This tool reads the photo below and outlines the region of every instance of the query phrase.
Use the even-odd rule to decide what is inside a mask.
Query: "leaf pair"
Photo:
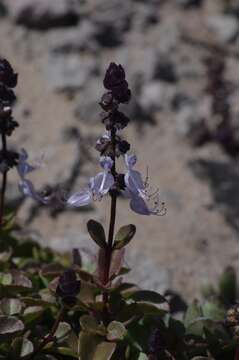
[[[91,237],[99,247],[103,249],[107,247],[105,232],[103,227],[100,223],[92,219],[88,221],[87,225],[88,231]],[[115,237],[114,250],[118,250],[126,246],[131,240],[134,236],[136,231],[136,229],[135,225],[130,224],[120,228]]]

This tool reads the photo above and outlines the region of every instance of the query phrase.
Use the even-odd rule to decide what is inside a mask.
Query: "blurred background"
[[[226,265],[233,265],[239,270],[239,171],[238,163],[239,145],[239,0],[217,0],[0,0],[0,55],[7,58],[19,74],[17,92],[18,100],[14,110],[15,118],[21,124],[10,143],[13,148],[25,148],[33,160],[45,154],[45,166],[31,176],[38,188],[62,186],[71,192],[81,189],[98,170],[98,154],[93,147],[104,130],[99,118],[100,107],[98,103],[103,92],[102,79],[110,61],[114,61],[124,66],[133,96],[132,101],[125,107],[125,111],[132,120],[124,134],[138,158],[138,168],[144,175],[148,166],[150,183],[160,189],[162,200],[167,204],[167,214],[162,217],[151,217],[138,216],[130,211],[127,200],[119,199],[117,227],[131,222],[137,224],[137,235],[130,245],[126,262],[134,268],[130,277],[144,287],[162,291],[170,287],[192,298],[199,295],[201,286],[208,281],[213,283]],[[86,231],[86,222],[90,218],[102,221],[107,225],[109,216],[109,202],[105,199],[91,207],[72,211],[53,210],[34,203],[29,199],[25,199],[18,193],[17,176],[13,171],[10,175],[8,201],[10,205],[17,206],[19,222],[27,227],[22,235],[32,236],[40,242],[61,251],[66,251],[74,247],[94,249]]]

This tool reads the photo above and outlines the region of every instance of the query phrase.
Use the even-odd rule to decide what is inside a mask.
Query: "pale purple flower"
[[[131,155],[126,154],[125,157],[125,163],[127,170],[127,171],[124,178],[127,189],[132,193],[137,194],[144,194],[146,187],[145,183],[143,182],[141,174],[137,171],[132,169],[133,168],[137,161],[137,159],[136,155],[129,154]]]
[[[111,169],[113,165],[113,160],[109,157],[100,157],[100,164],[104,171],[98,173],[95,177],[90,178],[89,187],[84,190],[78,192],[72,195],[67,199],[66,204],[70,207],[79,207],[84,206],[90,204],[92,200],[101,200],[103,196],[107,194],[114,184],[114,178],[111,173]]]
[[[45,205],[49,205],[55,207],[61,207],[65,205],[66,199],[66,195],[63,189],[58,187],[54,189],[49,189],[45,191],[41,192],[36,190],[34,184],[30,180],[26,178],[27,175],[35,170],[39,169],[43,164],[43,156],[37,161],[33,164],[28,163],[28,155],[26,151],[22,149],[19,155],[19,160],[17,168],[20,177],[19,188],[22,193],[26,196]]]
[[[163,202],[162,204],[159,199],[159,190],[154,191],[150,193],[149,190],[148,177],[147,175],[146,181],[143,181],[141,174],[137,171],[133,169],[137,161],[137,157],[134,155],[129,155],[125,154],[125,163],[127,170],[124,178],[126,189],[124,192],[125,195],[130,198],[130,206],[133,211],[139,214],[144,215],[164,215],[166,210]]]
[[[158,193],[152,194],[148,197],[137,194],[131,193],[130,196],[130,208],[135,212],[141,215],[154,215],[161,216],[165,214],[166,212],[165,204],[164,203],[160,201]]]
[[[33,165],[29,164],[27,160],[28,160],[28,155],[25,149],[21,149],[19,155],[19,159],[18,163],[17,170],[21,179],[25,179],[26,175],[31,172],[37,169],[41,166],[40,162],[37,163]]]
[[[66,202],[66,205],[70,207],[77,207],[86,206],[90,204],[93,199],[92,194],[92,193],[89,188],[75,193],[68,198]]]
[[[33,184],[30,180],[26,179],[20,180],[19,187],[20,190],[25,196],[30,197],[35,200],[44,204],[48,204],[49,203],[48,199],[49,198],[42,195],[38,192],[35,189]]]

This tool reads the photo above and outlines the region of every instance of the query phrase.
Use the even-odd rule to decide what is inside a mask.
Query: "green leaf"
[[[68,323],[64,322],[60,322],[57,329],[55,333],[55,337],[58,339],[60,339],[64,337],[69,334],[71,330],[71,326]]]
[[[12,350],[13,354],[16,358],[28,356],[30,354],[34,351],[34,348],[32,342],[25,338],[23,338],[17,337],[19,338],[14,339],[12,345]]]
[[[159,308],[159,307],[150,303],[146,302],[138,302],[136,305],[136,306],[133,304],[131,304],[135,306],[135,316],[137,311],[140,315],[148,316],[146,315],[164,316],[167,312],[167,310]]]
[[[49,279],[54,279],[56,277],[61,275],[64,270],[64,267],[62,265],[54,263],[44,265],[40,273],[43,276]]]
[[[144,353],[141,352],[139,355],[138,360],[147,360],[148,358],[148,356]]]
[[[55,304],[55,299],[54,297],[54,302],[51,302],[51,303],[44,300],[40,298],[23,297],[21,299],[24,304],[31,307],[32,306],[43,306],[45,308],[52,306],[52,304]]]
[[[115,237],[114,249],[120,249],[128,244],[134,236],[136,232],[136,226],[132,224],[130,224],[120,228]]]
[[[41,306],[31,306],[26,308],[23,315],[25,324],[26,323],[32,323],[30,322],[34,321],[40,317],[41,317],[42,314],[44,310],[45,309]]]
[[[219,293],[220,297],[226,305],[231,305],[236,301],[237,291],[237,279],[235,269],[232,267],[227,267],[221,276],[221,277],[219,281]]]
[[[225,317],[226,313],[225,309],[224,309],[215,303],[210,302],[206,302],[202,307],[203,316],[209,319],[216,321],[223,321]]]
[[[150,302],[155,303],[161,304],[162,303],[167,302],[167,301],[164,296],[163,296],[156,292],[148,290],[139,290],[130,295],[130,299],[131,299],[137,302],[140,301]]]
[[[199,306],[197,301],[194,301],[188,308],[186,312],[184,320],[184,324],[186,328],[193,322],[198,318],[202,317],[203,315],[201,307]]]
[[[110,279],[112,279],[114,277],[118,276],[119,272],[120,273],[124,259],[125,254],[125,250],[126,249],[122,248],[119,250],[114,250],[112,256],[110,270]]]
[[[92,359],[93,360],[110,360],[115,350],[116,346],[116,344],[115,343],[103,342],[96,347],[96,349],[95,353]]]
[[[10,231],[13,227],[15,220],[15,213],[13,212],[10,213],[4,216],[3,221],[3,223],[2,230],[8,232],[6,231]]]
[[[10,315],[8,316],[15,315],[21,312],[22,305],[20,300],[15,298],[5,298],[0,301],[0,309],[4,315]]]
[[[192,334],[198,336],[203,336],[204,334],[204,328],[209,328],[210,330],[214,326],[216,325],[214,321],[205,317],[199,317],[193,321],[187,326],[187,330],[186,333],[188,334]]]
[[[125,327],[121,322],[113,321],[108,325],[107,330],[107,340],[111,341],[122,340],[123,340],[127,332],[126,328]]]
[[[24,325],[22,321],[15,317],[9,316],[0,316],[0,335],[6,335],[11,334],[24,330]]]
[[[101,337],[97,335],[93,335],[87,332],[83,331],[80,332],[79,341],[79,356],[80,360],[92,360],[94,357],[95,352],[98,344],[101,342],[102,342],[102,337]]]
[[[96,319],[92,316],[88,315],[82,315],[80,319],[80,323],[82,330],[83,330],[89,333],[94,334],[103,335],[103,337],[106,333],[106,330],[103,324],[99,324]]]
[[[87,226],[88,231],[91,237],[100,248],[106,248],[107,245],[106,240],[104,229],[102,225],[98,222],[92,219],[88,221]]]
[[[13,270],[9,273],[5,274],[0,274],[0,283],[3,287],[3,290],[7,292],[8,293],[14,294],[19,292],[20,293],[27,292],[32,289],[32,282],[25,276],[23,272],[17,270]]]
[[[0,284],[4,286],[9,285],[12,283],[12,275],[9,273],[5,274],[7,273],[0,273]]]
[[[102,337],[95,335],[90,334],[83,331],[80,333],[79,342],[79,354],[80,360],[110,360],[115,350],[116,346],[116,344],[112,342],[107,342],[103,341]]]
[[[8,249],[10,250],[7,250],[3,252],[0,253],[0,263],[6,263],[10,258],[12,254],[12,249]]]
[[[71,358],[72,357],[77,359],[79,358],[77,354],[69,348],[67,347],[56,347],[58,348],[54,349],[54,353],[56,353],[64,356],[67,357]]]

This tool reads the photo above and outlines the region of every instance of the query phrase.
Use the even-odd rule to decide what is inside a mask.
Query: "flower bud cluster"
[[[68,269],[60,276],[58,284],[56,291],[56,293],[59,299],[61,299],[61,300],[64,305],[71,306],[75,305],[77,296],[80,291],[81,286],[81,282],[77,278],[75,271],[71,269]]]
[[[116,132],[125,128],[128,124],[130,120],[125,114],[119,111],[119,105],[129,102],[131,97],[131,91],[128,86],[128,83],[125,78],[125,72],[122,66],[114,63],[110,63],[105,75],[103,83],[105,87],[108,91],[103,95],[99,104],[104,111],[100,115],[101,120],[105,127],[107,132],[114,132],[115,139],[114,140],[114,146],[112,143],[112,139],[110,135],[105,135],[98,140],[96,145],[96,149],[101,153],[101,156],[107,156],[111,157],[123,155],[127,153],[130,148],[130,144],[126,141],[121,139],[121,138]]]
[[[0,133],[2,137],[2,149],[0,152],[0,172],[6,172],[12,167],[17,165],[18,158],[18,154],[16,152],[8,150],[6,144],[6,137],[11,136],[16,127],[20,126],[15,120],[12,115],[12,109],[11,107],[16,98],[14,91],[12,89],[16,87],[17,83],[18,75],[14,71],[12,67],[9,62],[5,59],[0,59]]]

